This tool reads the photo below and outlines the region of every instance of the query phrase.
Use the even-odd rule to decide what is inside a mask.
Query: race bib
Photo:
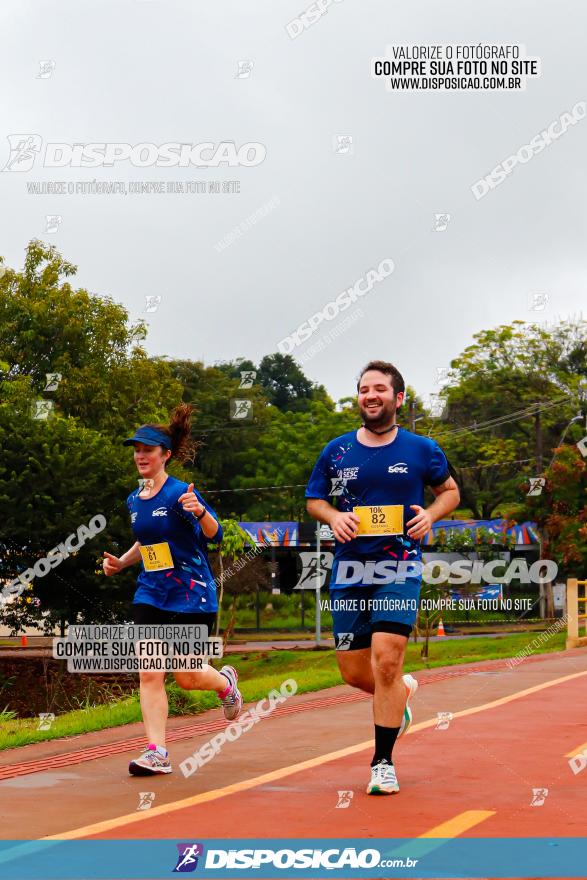
[[[174,565],[169,545],[167,542],[157,544],[140,546],[140,550],[145,569],[149,571],[159,571],[168,569],[172,569]]]
[[[359,518],[358,531],[358,536],[375,536],[403,534],[404,529],[403,516],[403,505],[384,505],[380,506],[359,506],[354,508],[353,511]]]

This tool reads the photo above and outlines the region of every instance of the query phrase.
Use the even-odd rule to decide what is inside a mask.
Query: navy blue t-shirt
[[[220,523],[216,535],[211,539],[206,538],[199,523],[191,512],[185,511],[177,499],[188,490],[188,484],[169,475],[160,490],[152,497],[138,498],[138,488],[128,496],[127,503],[131,516],[131,524],[135,538],[143,545],[168,543],[174,567],[161,571],[147,571],[141,561],[141,571],[137,580],[137,589],[133,602],[149,604],[161,609],[178,612],[201,613],[215,612],[218,608],[215,583],[208,561],[207,546],[209,542],[218,543],[222,540],[222,529]],[[195,489],[194,494],[218,522],[218,516]]]
[[[424,506],[424,486],[441,486],[450,476],[446,456],[435,441],[398,427],[393,441],[387,445],[372,447],[359,442],[356,429],[329,442],[318,458],[305,491],[306,498],[317,498],[329,501],[341,511],[352,511],[355,506],[390,505],[403,505],[404,535],[359,536],[347,542],[335,542],[335,560],[365,558],[372,560],[388,559],[405,560],[421,560],[420,541],[407,536],[407,522],[417,515],[410,505]]]

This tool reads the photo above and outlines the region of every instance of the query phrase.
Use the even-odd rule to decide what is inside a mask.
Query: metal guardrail
[[[570,648],[582,646],[587,646],[587,617],[587,613],[579,613],[580,603],[587,603],[587,580],[579,580],[575,578],[571,578],[567,580],[567,636],[566,647]],[[586,621],[583,625],[584,634],[580,636],[580,621]],[[583,595],[579,595],[579,587],[583,587]]]

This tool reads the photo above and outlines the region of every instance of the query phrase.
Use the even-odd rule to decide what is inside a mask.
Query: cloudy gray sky
[[[311,5],[303,0],[225,0],[220,5],[191,0],[54,0],[50,3],[7,0],[0,7],[3,41],[0,63],[4,85],[0,140],[0,168],[10,159],[9,134],[35,134],[46,143],[262,143],[267,157],[255,167],[188,168],[134,167],[126,160],[108,168],[46,168],[37,155],[31,170],[2,172],[1,252],[10,266],[21,267],[25,245],[34,236],[56,245],[79,269],[76,284],[123,302],[133,317],[149,319],[148,352],[211,362],[243,356],[257,361],[307,319],[387,257],[395,262],[395,272],[359,301],[352,326],[303,364],[309,377],[324,384],[335,398],[351,393],[358,368],[371,357],[391,358],[422,396],[438,390],[436,369],[446,367],[480,329],[517,319],[547,321],[579,313],[586,296],[585,164],[587,121],[581,120],[479,201],[470,186],[587,96],[587,63],[584,50],[587,10],[580,0],[553,2],[508,2],[343,0],[293,40],[284,26]],[[370,62],[390,44],[524,44],[528,55],[541,58],[542,72],[521,91],[390,91],[370,74]],[[240,193],[38,195],[26,191],[33,181],[106,181],[240,181]],[[268,202],[274,208],[226,248],[214,246]],[[354,306],[319,328],[310,341],[292,352],[297,357],[356,310]],[[161,296],[157,312],[145,314],[145,296]],[[338,136],[353,138],[350,151],[335,152]],[[46,215],[62,216],[56,232],[46,232]],[[434,230],[437,213],[451,214],[445,230]],[[39,77],[40,61],[55,62],[51,74]],[[540,312],[529,309],[535,294],[542,295]],[[238,62],[246,62],[251,75],[237,76]]]

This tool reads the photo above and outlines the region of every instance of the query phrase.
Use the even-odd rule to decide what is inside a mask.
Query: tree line
[[[134,575],[127,573],[113,580],[102,577],[99,559],[101,551],[109,547],[122,551],[132,541],[124,498],[138,484],[131,453],[120,444],[140,423],[166,423],[170,411],[181,399],[195,405],[194,436],[200,451],[192,465],[171,464],[170,472],[199,486],[221,518],[243,520],[298,520],[306,518],[303,486],[324,443],[361,423],[354,395],[335,402],[324,387],[309,380],[293,356],[270,352],[256,364],[245,358],[209,365],[200,361],[148,356],[144,344],[149,329],[143,320],[131,322],[127,309],[112,299],[74,286],[75,268],[54,248],[34,239],[27,247],[22,271],[0,265],[0,582],[15,577],[98,513],[108,521],[101,535],[42,578],[37,578],[19,602],[0,610],[0,619],[11,625],[36,621],[49,610],[48,626],[62,619],[113,621],[121,618],[134,590]],[[586,461],[576,444],[585,434],[586,322],[576,317],[546,326],[519,321],[479,332],[465,351],[455,356],[439,390],[440,409],[432,411],[413,387],[408,387],[408,402],[400,412],[400,423],[439,440],[457,473],[462,497],[459,515],[482,519],[499,516],[514,520],[536,519],[544,529],[545,545],[564,568],[583,573],[587,557]],[[528,496],[532,478],[542,476],[541,493]]]

